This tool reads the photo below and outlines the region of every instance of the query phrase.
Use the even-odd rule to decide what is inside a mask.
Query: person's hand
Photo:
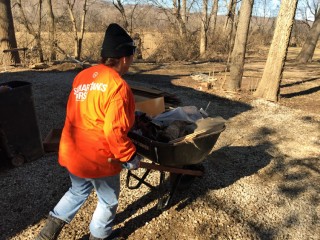
[[[130,170],[135,170],[140,167],[140,162],[142,159],[141,155],[135,154],[132,159],[127,162],[126,162],[122,164],[123,168]]]

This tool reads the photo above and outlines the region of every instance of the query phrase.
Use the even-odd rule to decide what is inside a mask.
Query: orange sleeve
[[[106,140],[109,146],[111,153],[114,155],[115,159],[119,159],[120,161],[125,162],[129,160],[134,154],[136,150],[135,146],[127,135],[134,122],[134,109],[130,109],[129,104],[125,101],[121,99],[111,101],[107,109],[104,126],[103,128]]]

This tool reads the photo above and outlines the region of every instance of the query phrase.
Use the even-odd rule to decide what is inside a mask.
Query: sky
[[[253,15],[255,16],[272,17],[276,17],[278,13],[280,4],[281,4],[281,0],[255,0],[254,3]],[[298,3],[298,8],[296,12],[296,19],[305,19],[306,17],[313,22],[314,18],[313,14],[309,11],[304,11],[308,16],[301,16],[301,9],[307,9],[303,6],[307,5],[304,3],[307,1],[312,5],[318,2],[318,5],[320,5],[320,0],[299,0]],[[143,2],[148,3],[156,1],[163,6],[168,7],[172,7],[172,0],[121,0],[126,3]],[[225,3],[230,1],[223,0],[219,0],[219,15],[223,15],[226,14],[227,10]],[[193,1],[187,0],[187,2],[194,2],[193,7],[193,11],[201,11],[201,6],[202,0]],[[112,0],[104,0],[109,2]],[[209,0],[209,3],[212,3],[212,1]]]
[[[278,14],[279,8],[281,4],[281,0],[255,0],[254,4],[253,15],[255,16],[276,17]],[[314,6],[316,5],[320,6],[320,0],[298,0],[298,6],[296,12],[296,19],[305,20],[306,18],[311,21],[315,20],[314,19],[314,14],[312,14],[310,10],[306,6],[308,1],[310,6]],[[221,14],[225,14],[226,12],[226,8],[225,8],[219,13]],[[218,1],[222,3],[225,1]],[[267,6],[264,5],[266,4]]]

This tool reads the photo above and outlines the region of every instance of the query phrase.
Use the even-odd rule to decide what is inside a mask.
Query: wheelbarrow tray
[[[201,163],[207,155],[209,155],[218,139],[221,133],[225,130],[225,126],[219,130],[212,132],[204,133],[200,135],[196,136],[189,140],[182,139],[181,141],[172,143],[166,143],[155,141],[130,131],[128,135],[131,139],[135,145],[139,154],[149,159],[154,162],[164,166],[168,166],[179,167]]]

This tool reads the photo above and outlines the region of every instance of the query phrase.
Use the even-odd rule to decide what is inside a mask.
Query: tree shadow
[[[304,90],[297,92],[284,94],[280,94],[281,97],[284,98],[291,98],[299,96],[311,94],[319,91],[320,90],[320,86],[316,86],[318,87],[309,88],[311,89]]]
[[[281,88],[293,86],[301,84],[308,82],[312,82],[320,79],[318,78],[309,78],[311,79],[307,79],[305,80],[299,81],[292,83],[285,84],[281,84]]]
[[[313,157],[308,158],[298,159],[293,159],[288,162],[284,163],[285,159],[281,158],[277,159],[276,164],[268,173],[268,177],[272,177],[280,173],[281,179],[279,186],[278,192],[283,195],[291,199],[299,198],[303,193],[309,189],[315,189],[318,193],[320,190],[320,186],[312,182],[310,184],[309,180],[313,181],[314,178],[315,182],[320,175],[320,169],[318,166],[319,158]],[[320,198],[317,202],[319,203]]]
[[[277,193],[284,198],[291,202],[299,198],[304,198],[308,192],[309,199],[308,200],[310,207],[314,209],[310,211],[312,215],[311,218],[313,219],[312,226],[307,226],[312,231],[317,231],[317,222],[319,221],[319,217],[317,213],[317,207],[320,203],[319,193],[320,191],[320,187],[318,181],[320,173],[319,163],[319,158],[314,157],[299,159],[287,159],[286,155],[281,155],[276,158],[272,157],[273,163],[272,165],[261,178],[267,181],[272,178],[277,178]],[[284,229],[292,228],[293,229],[303,225],[304,227],[304,218],[302,210],[298,208],[293,212],[288,213],[288,215],[283,217],[282,221],[275,226],[270,226],[261,218],[250,218],[245,221],[245,225],[249,227],[254,235],[259,239],[277,239],[279,233]],[[216,199],[211,199],[210,205],[213,207],[219,206],[220,209],[229,214],[229,217],[235,219],[236,222],[243,222],[244,217],[240,206],[233,204],[228,205],[225,201],[221,202]],[[266,154],[264,161],[271,157]],[[276,146],[269,145],[270,149]],[[283,204],[281,201],[276,204]],[[265,144],[267,150],[268,143]]]
[[[283,164],[284,158],[281,157],[275,160],[277,162],[268,173],[265,177],[266,180],[275,177],[280,177],[278,185],[278,194],[283,197],[292,201],[300,197],[305,197],[305,193],[309,192],[310,196],[308,200],[310,207],[314,209],[309,212],[313,215],[309,217],[312,219],[311,226],[308,226],[309,231],[317,232],[317,224],[319,221],[319,217],[317,213],[317,206],[319,206],[320,202],[319,194],[320,190],[317,180],[319,178],[320,168],[315,167],[319,159],[315,158],[296,159],[287,164]],[[245,225],[249,227],[257,239],[279,239],[279,233],[283,231],[283,229],[295,229],[301,225],[306,227],[304,222],[305,220],[301,209],[297,208],[292,213],[292,209],[288,213],[277,225],[273,226],[268,225],[263,219],[252,218],[245,220]],[[244,217],[242,212],[237,209],[242,209],[235,204],[229,205],[216,199],[212,199],[210,204],[213,206],[218,206],[237,222],[243,221]],[[289,171],[295,168],[295,172],[291,172]],[[314,173],[313,178],[311,175],[312,171]]]

